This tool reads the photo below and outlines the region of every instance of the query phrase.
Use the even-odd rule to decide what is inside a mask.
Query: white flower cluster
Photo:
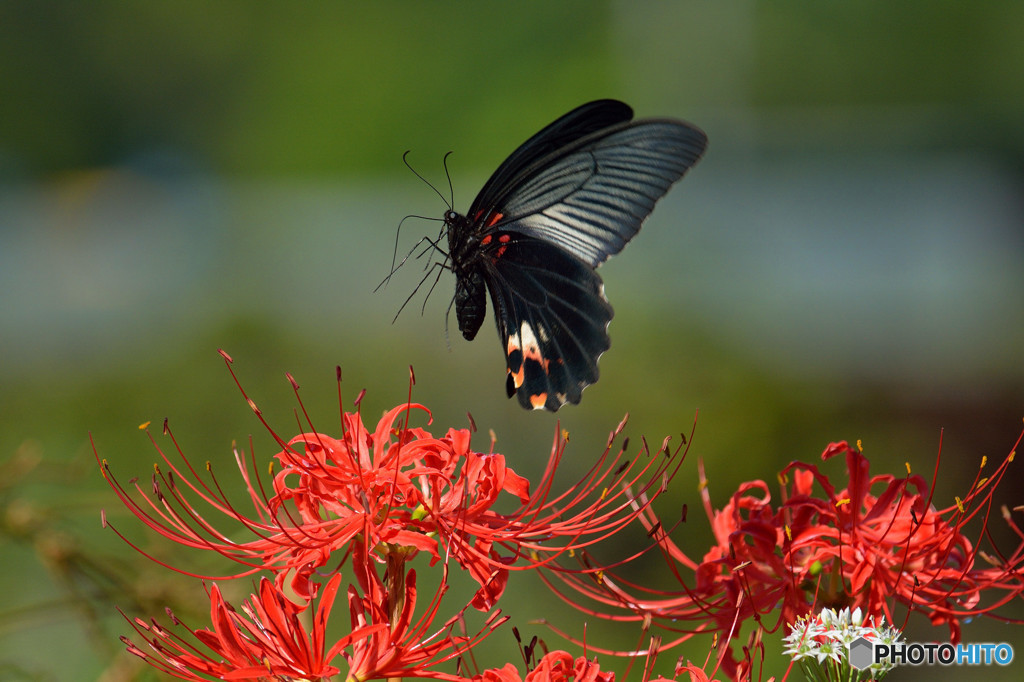
[[[872,625],[864,625],[860,607],[851,611],[846,607],[838,612],[833,609],[824,609],[816,616],[810,616],[797,620],[784,640],[787,646],[784,652],[798,662],[809,679],[821,681],[836,680],[879,680],[894,666],[888,661],[877,663],[859,671],[850,668],[848,658],[849,646],[858,639],[863,638],[873,643],[895,645],[900,641],[901,632],[894,627],[885,625],[883,617]]]

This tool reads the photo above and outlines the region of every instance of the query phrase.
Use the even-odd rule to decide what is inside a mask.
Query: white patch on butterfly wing
[[[532,327],[528,322],[523,321],[519,333],[520,347],[525,358],[529,358],[542,360],[540,353],[539,344],[536,336]],[[541,326],[540,331],[542,338],[547,339],[546,331]]]

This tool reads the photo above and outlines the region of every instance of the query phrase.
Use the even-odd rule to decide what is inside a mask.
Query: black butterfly
[[[480,191],[465,217],[449,209],[444,216],[448,241],[448,267],[456,274],[455,307],[460,331],[467,340],[475,338],[486,312],[485,288],[490,292],[498,333],[506,356],[508,397],[517,393],[522,407],[555,411],[567,402],[579,403],[583,389],[598,380],[598,357],[611,346],[607,328],[614,314],[595,268],[624,247],[634,237],[660,197],[697,162],[706,148],[706,134],[686,122],[668,119],[632,120],[632,109],[620,101],[603,100],[586,103],[561,117],[527,140],[504,161]]]

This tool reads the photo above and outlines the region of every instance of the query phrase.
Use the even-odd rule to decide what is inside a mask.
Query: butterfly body
[[[481,261],[483,254],[480,243],[482,238],[471,231],[471,222],[465,217],[450,210],[445,217],[452,268],[456,277],[455,308],[459,329],[466,340],[470,341],[474,339],[483,321],[486,311],[486,283]]]
[[[467,340],[474,339],[486,315],[485,289],[489,293],[507,366],[506,390],[526,408],[556,410],[567,402],[578,403],[584,388],[598,380],[598,358],[611,346],[607,329],[613,313],[595,268],[626,245],[662,195],[699,159],[707,143],[702,131],[684,122],[665,119],[632,121],[632,110],[620,101],[602,100],[580,106],[541,130],[512,153],[487,182],[465,216],[449,210],[445,215],[449,266],[456,276],[455,307],[460,331]]]

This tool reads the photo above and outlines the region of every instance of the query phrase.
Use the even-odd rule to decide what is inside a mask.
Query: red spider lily
[[[680,660],[675,669],[675,676],[671,679],[675,681],[686,680],[690,682],[719,682],[721,681],[711,679],[705,671],[700,667],[690,662],[683,664]],[[651,682],[668,682],[667,678],[661,677],[655,679]],[[681,677],[684,673],[688,676],[685,678]]]
[[[544,681],[559,682],[573,680],[580,682],[611,682],[614,678],[614,674],[609,672],[602,673],[597,663],[581,656],[574,659],[571,655],[563,651],[555,651],[547,654],[540,660],[536,668],[526,675],[525,682],[539,682]]]
[[[967,522],[977,519],[982,523],[979,538],[988,538],[987,526],[995,491],[1015,456],[1012,451],[989,477],[978,476],[964,498],[949,508],[937,509],[932,504],[934,492],[921,476],[869,475],[869,462],[860,452],[843,442],[831,444],[822,455],[823,460],[845,454],[848,485],[840,492],[816,466],[794,461],[782,473],[782,503],[773,507],[768,485],[759,480],[743,484],[720,511],[712,508],[702,466],[700,472],[703,503],[717,542],[699,563],[689,558],[669,537],[649,508],[641,519],[651,531],[681,588],[677,591],[657,591],[606,573],[594,581],[568,573],[559,574],[566,584],[600,606],[593,608],[563,595],[566,600],[593,615],[621,621],[645,622],[681,635],[659,647],[663,651],[698,632],[711,631],[723,634],[719,663],[723,672],[735,680],[750,674],[750,650],[742,662],[735,661],[730,645],[745,620],[754,619],[756,632],[774,630],[821,606],[859,607],[870,617],[884,616],[891,623],[895,604],[926,615],[936,624],[948,624],[953,641],[959,641],[961,619],[983,615],[999,616],[996,610],[1024,593],[1024,533],[1002,512],[1011,529],[1022,541],[1012,554],[982,553],[965,534]],[[779,608],[775,622],[765,624],[763,617]]]
[[[408,677],[427,677],[455,682],[464,678],[434,670],[435,666],[461,656],[482,640],[507,619],[496,612],[488,618],[483,628],[475,636],[453,635],[453,628],[462,621],[467,605],[449,619],[437,631],[429,632],[438,615],[443,597],[448,588],[446,563],[443,572],[441,585],[419,619],[414,619],[418,596],[416,572],[405,568],[406,557],[390,556],[387,562],[387,575],[383,581],[378,574],[374,562],[365,556],[366,548],[356,541],[352,554],[364,557],[351,563],[360,587],[350,586],[348,592],[352,632],[368,634],[349,638],[350,642],[342,653],[350,668],[346,679],[352,681]],[[383,622],[387,627],[369,629]]]
[[[441,439],[408,424],[412,411],[430,411],[410,401],[387,412],[372,433],[364,426],[360,412],[341,414],[341,436],[329,436],[312,429],[285,442],[266,422],[261,411],[238,385],[253,411],[282,449],[275,457],[281,468],[272,480],[272,494],[265,494],[252,451],[246,459],[236,450],[236,460],[255,512],[247,516],[226,498],[215,478],[207,483],[183,454],[165,421],[164,429],[178,455],[173,459],[150,437],[169,472],[157,467],[149,494],[135,482],[135,495],[118,483],[103,460],[103,473],[124,504],[150,528],[184,546],[215,551],[245,567],[237,576],[265,569],[273,571],[280,586],[290,577],[292,590],[307,600],[314,594],[313,574],[327,567],[335,552],[346,556],[351,542],[358,537],[371,551],[385,556],[399,547],[409,556],[425,550],[435,562],[448,556],[470,572],[481,586],[473,603],[480,610],[490,610],[505,588],[508,570],[550,565],[563,554],[585,548],[625,528],[645,510],[630,486],[653,500],[678,469],[681,458],[665,449],[666,457],[641,457],[623,463],[626,444],[613,456],[611,446],[626,420],[611,435],[604,453],[583,480],[561,495],[552,495],[554,476],[568,440],[557,434],[546,471],[532,495],[527,481],[512,471],[501,454],[473,452],[470,431],[450,429]],[[236,531],[221,528],[199,509],[204,505],[251,532],[253,539],[235,541]],[[502,492],[513,495],[520,503],[512,513],[499,513],[492,508]],[[297,397],[298,385],[290,378]]]
[[[191,643],[159,625],[155,620],[149,623],[137,618],[132,623],[136,631],[149,646],[151,654],[144,651],[127,638],[122,638],[131,653],[136,654],[161,671],[183,680],[243,680],[288,679],[323,680],[341,672],[329,662],[354,640],[374,635],[388,627],[386,623],[364,624],[327,648],[325,628],[342,578],[336,574],[323,588],[310,633],[303,625],[300,616],[307,606],[294,604],[269,580],[261,580],[258,593],[250,596],[240,613],[226,602],[216,584],[209,590],[212,628],[191,631],[198,643]],[[169,610],[174,625],[184,626]]]
[[[434,632],[430,632],[447,588],[447,569],[440,588],[421,616],[414,620],[418,594],[415,571],[405,571],[404,560],[389,562],[387,570],[400,573],[402,579],[383,581],[361,547],[355,548],[364,558],[353,562],[358,584],[347,587],[352,630],[327,648],[327,625],[342,578],[337,573],[321,591],[310,633],[302,624],[301,617],[308,605],[292,603],[270,580],[261,580],[258,594],[252,595],[240,613],[225,602],[217,585],[210,589],[212,628],[193,631],[198,644],[190,644],[157,624],[136,619],[132,624],[154,653],[146,653],[127,638],[122,638],[130,651],[164,672],[185,680],[327,679],[341,672],[335,660],[340,655],[348,664],[347,680],[354,681],[400,677],[426,677],[457,682],[464,679],[432,668],[465,653],[506,620],[495,613],[475,636],[452,635],[452,627],[461,620],[463,609]]]
[[[472,678],[475,682],[614,682],[616,676],[611,672],[602,672],[596,660],[590,660],[583,656],[574,658],[571,654],[561,650],[549,652],[539,660],[523,679],[513,664],[509,663],[501,668],[488,670]]]
[[[596,660],[591,660],[583,656],[574,658],[571,654],[560,650],[547,653],[527,674],[524,679],[513,664],[508,663],[501,668],[489,669],[471,679],[474,682],[615,682],[615,673],[608,671],[602,672]],[[703,669],[691,663],[684,664],[680,662],[676,667],[674,677],[670,679],[663,677],[654,678],[651,682],[720,682],[710,679]],[[645,673],[644,680],[649,679]]]
[[[979,550],[964,533],[967,523],[978,517],[983,525],[979,538],[987,536],[986,529],[993,502],[993,495],[1014,457],[1012,450],[990,477],[981,479],[981,470],[964,498],[952,506],[938,510],[932,504],[934,489],[918,474],[900,478],[889,475],[869,476],[869,460],[845,442],[831,444],[822,455],[823,460],[845,454],[849,485],[837,494],[828,479],[813,465],[793,462],[782,474],[793,472],[794,484],[783,506],[788,519],[787,542],[788,566],[796,577],[810,582],[817,567],[829,578],[818,597],[818,604],[858,607],[873,618],[883,615],[892,623],[894,602],[928,616],[934,624],[948,624],[952,641],[960,641],[960,619],[989,614],[1024,593],[1024,541],[1009,556],[979,556]],[[812,484],[816,481],[825,493],[825,500],[812,497]],[[1024,537],[1006,515],[1018,537]],[[985,559],[988,565],[981,568],[979,558]]]

